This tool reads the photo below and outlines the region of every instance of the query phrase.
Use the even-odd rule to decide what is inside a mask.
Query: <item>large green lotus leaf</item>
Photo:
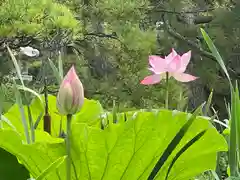
[[[24,131],[22,123],[21,116],[19,112],[19,108],[18,108],[17,104],[14,104],[9,110],[8,112],[3,115],[11,122],[11,123],[15,128],[17,132],[21,134],[22,135],[24,135]],[[6,123],[7,122],[2,122],[2,125],[4,129],[11,129],[13,128]]]
[[[29,178],[29,174],[25,167],[18,162],[17,158],[8,152],[1,148],[0,149],[0,175],[1,179],[6,180],[16,180],[14,179],[21,180],[26,180]]]
[[[35,178],[41,174],[48,166],[60,157],[65,156],[65,147],[62,139],[57,138],[53,138],[46,133],[38,132],[36,133],[39,141],[34,144],[28,145],[22,143],[22,138],[15,132],[11,130],[4,130],[0,129],[0,147],[7,151],[16,156],[19,160]],[[55,180],[66,179],[65,174],[65,166],[61,164],[55,171],[50,173],[45,179],[50,180]],[[14,171],[16,169],[11,169]],[[46,141],[43,140],[46,139]]]
[[[90,125],[94,125],[99,124],[99,117],[103,110],[100,103],[97,101],[85,99],[84,105],[83,106],[80,112],[76,114],[73,118],[73,123],[76,122],[82,122],[86,123]],[[62,122],[62,128],[66,133],[66,117],[59,114],[57,109],[56,106],[56,97],[49,94],[48,98],[48,102],[49,114],[51,117],[51,135],[55,137],[59,137],[60,132],[61,120]],[[23,127],[20,113],[17,104],[14,104],[4,116],[10,120],[12,124],[16,127],[17,132],[21,134],[22,135],[24,135],[24,131]],[[30,106],[31,110],[32,117],[34,122],[36,121],[41,112],[44,112],[43,109],[40,104],[38,98],[34,99]],[[43,120],[42,118],[38,125],[37,129],[39,130],[43,130]],[[24,106],[24,110],[26,118],[28,118],[28,113],[27,108],[28,107]],[[4,123],[4,127],[7,128],[12,129],[8,124]]]
[[[188,114],[162,110],[158,113],[154,112],[143,112],[127,113],[128,121],[115,124],[110,123],[104,130],[89,125],[85,123],[72,123],[72,157],[73,161],[72,170],[72,179],[89,180],[97,180],[101,179],[106,180],[130,179],[135,180],[139,179],[146,180],[158,160],[174,137],[186,121]],[[172,160],[182,147],[201,131],[207,129],[206,133],[194,144],[181,155],[174,165],[169,175],[169,179],[180,180],[185,180],[193,177],[206,170],[214,169],[216,164],[216,153],[219,151],[227,151],[227,145],[224,139],[211,125],[208,121],[201,117],[198,117],[164,164],[160,171],[155,179],[164,180],[169,166]],[[0,147],[15,155],[34,177],[38,176],[52,163],[60,157],[65,156],[65,149],[63,139],[54,138],[41,131],[36,131],[36,135],[37,143],[30,145],[22,144],[22,137],[17,133],[11,130],[0,130]],[[64,164],[63,164],[45,178],[47,180],[60,180],[66,177]]]
[[[81,165],[80,170],[81,180],[95,179],[96,180],[102,179],[107,180],[130,179],[135,180],[139,179],[146,180],[158,160],[174,137],[186,121],[188,114],[182,113],[173,113],[169,111],[161,111],[158,114],[150,112],[138,112],[135,116],[124,123],[118,124],[110,124],[104,131],[96,128],[90,127],[85,124],[75,124],[72,126],[73,140],[73,148],[80,157],[74,161],[79,161]],[[171,162],[179,150],[196,135],[203,130],[208,129],[204,136],[183,153],[174,165],[169,175],[169,179],[180,180],[185,180],[193,177],[204,171],[215,168],[216,164],[216,153],[219,151],[227,151],[227,145],[224,139],[211,125],[206,119],[199,116],[167,160],[155,179],[164,180],[169,166]]]
[[[100,116],[104,111],[99,101],[91,100],[85,98],[83,107],[81,108],[80,112],[76,114],[73,120],[73,123],[86,123],[90,126],[99,126],[100,124],[99,118]]]

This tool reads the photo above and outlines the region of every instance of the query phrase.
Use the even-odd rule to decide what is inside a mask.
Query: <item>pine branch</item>
[[[167,32],[171,35],[177,39],[182,41],[184,42],[193,48],[197,51],[202,55],[212,60],[216,61],[215,57],[210,53],[202,49],[201,46],[200,46],[194,42],[188,39],[179,33],[175,30],[173,28],[166,19],[165,16],[165,14],[163,14],[162,17],[162,19],[166,28]]]
[[[0,51],[5,49],[5,45],[7,44],[11,49],[19,49],[17,48],[22,47],[30,45],[34,40],[34,38],[29,36],[15,36],[17,37],[7,38],[0,38]]]
[[[98,33],[88,33],[84,35],[87,36],[94,36],[102,38],[109,38],[114,39],[118,39],[117,35],[114,31],[112,34]]]
[[[172,10],[161,9],[157,9],[155,8],[151,9],[151,11],[160,12],[171,14],[175,14],[179,15],[184,14],[197,14],[202,12],[206,12],[213,11],[216,9],[212,7],[213,8],[200,9],[192,11],[182,11],[180,12]]]

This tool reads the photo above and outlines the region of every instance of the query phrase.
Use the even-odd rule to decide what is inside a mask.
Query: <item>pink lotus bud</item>
[[[67,74],[64,78],[61,84],[57,97],[57,106],[59,113],[64,115],[73,114],[77,113],[81,108],[83,104],[84,100],[84,91],[83,86],[77,75],[75,71],[74,66],[72,66],[70,70],[69,70]]]

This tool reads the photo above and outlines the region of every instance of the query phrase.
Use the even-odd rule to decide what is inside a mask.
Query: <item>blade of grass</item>
[[[237,95],[234,91],[232,94],[231,111],[231,117],[230,130],[230,140],[229,155],[229,159],[230,175],[232,176],[236,176],[237,174],[238,169],[237,152],[236,153],[237,147],[237,130],[236,126],[237,126],[236,122],[237,116]]]
[[[39,124],[39,123],[43,116],[44,112],[45,111],[41,111],[37,118],[36,122],[34,124],[34,129],[37,129],[37,127]]]
[[[229,119],[231,119],[231,108],[230,103],[228,103],[227,104],[226,99],[224,99],[225,103],[226,111],[227,109]]]
[[[21,82],[22,86],[17,85],[15,81],[14,80],[14,85],[16,89],[15,90],[16,101],[17,101],[21,115],[22,121],[24,128],[25,134],[27,141],[27,143],[30,143],[30,138],[29,136],[27,123],[22,103],[21,95],[19,91],[19,89],[25,90],[24,91],[24,97],[27,97],[26,92],[27,91],[33,94],[38,97],[41,103],[42,106],[43,104],[43,103],[41,99],[40,95],[39,95],[34,91],[29,88],[25,87],[21,72],[21,68],[20,68],[18,63],[14,55],[9,47],[7,45],[7,49],[9,53],[15,68],[17,75]],[[34,134],[34,129],[32,127],[31,131],[31,134]],[[29,115],[29,119],[30,117],[32,115]],[[28,120],[31,121],[31,119]],[[32,123],[30,122],[29,122],[30,124]]]
[[[232,89],[232,86],[233,88],[231,81],[231,80],[226,67],[223,60],[216,47],[211,39],[205,31],[205,30],[201,28],[202,29],[200,29],[204,39],[208,46],[208,47],[217,61],[221,67],[225,74],[228,79],[229,83]]]
[[[170,172],[174,164],[181,155],[190,147],[196,142],[206,133],[207,129],[204,130],[199,133],[192,139],[186,144],[181,149],[176,155],[173,159],[169,167],[166,175],[165,180],[167,180]]]
[[[203,105],[202,103],[202,105],[198,107],[187,121],[182,127],[170,143],[158,161],[154,167],[148,178],[148,180],[152,180],[156,177],[157,173],[158,173],[173,151],[177,146],[185,134],[196,118],[197,115],[202,111]]]
[[[30,138],[28,128],[28,126],[24,110],[23,106],[22,101],[21,95],[18,89],[15,81],[13,80],[14,85],[14,89],[16,101],[17,104],[21,115],[21,118],[25,134],[26,140],[27,143],[30,144]]]
[[[21,68],[20,68],[18,63],[14,55],[8,46],[7,45],[7,49],[9,53],[15,68],[17,75],[21,82],[22,86],[17,85],[15,81],[14,82],[15,88],[18,88],[14,91],[16,92],[15,94],[17,102],[19,106],[19,108],[21,115],[22,121],[24,128],[25,134],[27,141],[27,143],[30,143],[30,138],[29,136],[27,123],[26,118],[24,112],[23,106],[22,104],[21,95],[19,91],[19,89],[24,90],[24,95],[25,99],[27,96],[26,92],[29,92],[36,96],[37,96],[41,103],[42,108],[43,106],[43,102],[39,94],[33,90],[29,88],[25,87],[21,72]],[[29,119],[29,123],[31,124],[33,123],[31,118],[31,114],[28,114]],[[31,128],[32,139],[33,138],[34,140],[34,128]],[[28,113],[30,112],[29,110]]]
[[[21,86],[17,85],[18,90],[22,90],[24,91],[24,95],[25,99],[27,96],[28,98],[27,93],[28,92],[34,95],[35,96],[36,96],[40,103],[40,107],[43,111],[44,105],[41,95],[39,94],[35,91],[31,89],[24,86]],[[31,101],[30,99],[28,103],[27,102],[28,121],[30,122],[28,122],[30,126],[31,138],[32,142],[36,141],[35,140],[35,132],[34,125],[33,121],[30,107]]]
[[[208,116],[209,110],[210,112],[210,107],[212,102],[213,94],[213,90],[212,90],[209,96],[205,107],[204,108],[204,115],[207,116]]]
[[[203,37],[207,44],[213,55],[216,59],[219,64],[227,77],[230,85],[231,101],[231,111],[230,115],[231,119],[230,130],[231,128],[230,135],[230,140],[229,155],[229,159],[230,175],[233,176],[237,176],[238,174],[238,169],[239,165],[238,164],[237,149],[239,149],[238,145],[240,145],[238,142],[238,137],[240,134],[239,130],[236,129],[238,129],[239,115],[240,112],[239,107],[239,96],[238,92],[235,92],[229,75],[226,67],[223,60],[213,42],[206,32],[202,29],[201,28],[201,32],[203,36]]]
[[[230,152],[232,156],[234,156],[236,162],[231,165],[233,169],[233,165],[235,165],[235,167],[231,172],[231,168],[230,167],[231,176],[238,176],[239,172],[239,163],[238,159],[240,156],[239,148],[240,144],[240,116],[239,118],[240,112],[240,102],[239,95],[238,84],[236,83],[235,93],[234,91],[233,93],[234,97],[233,98],[234,102],[232,104],[232,116],[230,128]],[[233,175],[232,173],[233,170]],[[238,156],[237,154],[238,152]],[[234,143],[236,144],[233,144]]]
[[[8,46],[7,45],[7,49],[13,62],[15,69],[16,69],[17,75],[21,82],[22,86],[25,86],[24,83],[21,73],[21,70],[16,59],[14,55]]]

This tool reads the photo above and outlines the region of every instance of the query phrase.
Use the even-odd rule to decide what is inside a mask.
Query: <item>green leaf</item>
[[[40,100],[42,107],[43,105],[43,101],[41,95],[39,94],[35,91],[31,89],[24,86],[21,86],[17,85],[17,87],[19,90],[23,90],[27,92],[29,92],[39,99],[39,102]]]
[[[55,137],[59,137],[59,132],[60,130],[61,118],[63,122],[63,129],[66,130],[66,117],[62,117],[58,112],[56,105],[56,97],[51,95],[48,95],[48,111],[51,118],[51,135]],[[43,130],[43,118],[42,114],[43,112],[39,107],[39,103],[38,105],[37,99],[34,99],[32,103],[31,102],[31,106],[33,117],[33,118],[38,125],[37,128],[39,130]],[[41,117],[41,119],[39,122],[39,118]]]
[[[202,106],[201,106],[197,108],[197,109],[194,113],[185,124],[184,124],[176,135],[166,149],[159,160],[156,164],[148,178],[148,180],[153,179],[154,179],[157,174],[161,168],[173,151],[182,139],[185,134],[196,118],[196,117],[200,112],[202,110]],[[171,167],[170,168],[171,170]],[[167,175],[168,177],[168,174]]]
[[[213,96],[213,92],[212,90],[209,96],[205,107],[204,108],[204,114],[203,115],[207,116],[210,109],[211,109],[210,105],[211,106]]]
[[[14,55],[8,46],[7,45],[7,49],[13,62],[15,68],[19,79],[20,79],[22,86],[25,86],[22,78],[21,70],[16,59]]]
[[[47,177],[48,174],[57,168],[65,161],[66,157],[67,156],[63,156],[63,157],[58,158],[56,161],[51,164],[48,168],[44,170],[42,174],[37,177],[36,180],[41,180]]]
[[[41,112],[40,113],[36,120],[34,124],[34,129],[37,129],[38,126],[40,121],[41,121],[41,120],[43,116],[44,112],[43,111]]]
[[[20,93],[18,89],[17,90],[17,86],[14,80],[14,88],[16,100],[16,103],[18,107],[19,112],[20,112],[22,125],[24,130],[25,138],[27,143],[30,144],[30,137],[28,129],[28,125],[26,117],[24,110],[24,107],[22,103],[22,98]]]
[[[192,145],[203,136],[206,132],[206,130],[204,130],[199,133],[190,141],[178,152],[172,161],[168,169],[167,174],[165,180],[167,180],[169,174],[174,164],[181,155],[182,154]]]
[[[10,130],[0,130],[0,137],[1,135],[0,143],[0,147],[7,151],[16,156],[19,160],[27,169],[34,178],[40,176],[49,166],[51,164],[57,160],[65,155],[65,148],[64,144],[63,139],[53,138],[46,133],[47,132],[42,132],[36,131],[36,143],[28,145],[26,144],[22,144],[22,139],[23,137],[19,135],[15,132]],[[55,171],[50,171],[45,179],[54,180],[65,179],[65,166],[61,163],[60,166],[56,167]]]
[[[91,126],[96,126],[100,127],[100,117],[104,111],[99,101],[91,100],[89,100],[85,98],[83,107],[82,108],[80,112],[76,114],[73,120],[73,123],[86,123]]]
[[[152,112],[139,112],[125,123],[117,124],[110,124],[104,131],[93,127],[90,127],[85,124],[75,124],[72,126],[73,148],[80,157],[74,160],[81,164],[80,168],[81,179],[102,179],[106,180],[115,179],[139,179],[146,180],[159,158],[163,153],[176,135],[186,122],[188,118],[188,114],[182,113],[173,113],[169,111],[161,111],[157,114]],[[169,166],[173,159],[181,149],[199,133],[207,129],[206,133],[195,143],[186,150],[179,158],[174,165],[169,175],[169,179],[189,179],[209,169],[214,169],[216,164],[217,151],[227,151],[227,145],[224,139],[206,119],[198,117],[189,128],[187,132],[162,167],[155,179],[165,179]]]
[[[238,174],[238,168],[239,166],[237,156],[238,156],[237,153],[236,149],[238,149],[240,145],[240,141],[239,143],[240,137],[239,139],[240,131],[240,120],[239,116],[240,112],[240,107],[239,92],[237,87],[236,85],[236,90],[232,92],[231,107],[231,114],[230,133],[230,140],[229,155],[229,159],[230,175],[233,176],[237,176]]]
[[[21,164],[20,165],[16,157],[8,152],[1,148],[0,149],[0,160],[1,158],[0,165],[0,169],[1,179],[6,180],[25,180],[29,178],[29,174],[25,167]]]
[[[101,105],[98,101],[92,100],[87,99],[85,98],[83,107],[82,108],[80,112],[76,114],[73,118],[73,124],[83,122],[88,124],[88,125],[101,127],[100,126],[100,120],[99,118],[104,111]],[[49,116],[50,114],[52,120],[51,123],[51,135],[55,137],[59,137],[61,122],[62,120],[62,128],[65,133],[66,131],[66,117],[59,114],[57,109],[56,106],[56,97],[51,95],[48,95],[48,100]],[[36,97],[32,102],[30,106],[31,110],[32,118],[34,122],[34,127],[38,129],[39,130],[43,130],[43,109],[42,107],[38,97]],[[21,123],[21,115],[17,104],[14,104],[4,116],[8,119],[9,119],[12,124],[16,129],[18,133],[24,133],[24,131],[23,127]],[[6,122],[3,124],[6,129],[8,127],[10,130],[10,127]],[[26,115],[27,111],[27,106],[24,106],[24,112]]]
[[[89,126],[89,121],[82,122],[80,119],[76,119],[72,126],[71,152],[72,162],[72,180],[87,180],[92,179],[113,180],[126,180],[133,179],[146,180],[149,176],[158,161],[181,129],[185,129],[185,132],[176,146],[174,145],[170,155],[164,162],[160,170],[156,175],[155,180],[164,180],[172,163],[173,164],[168,175],[168,180],[182,180],[189,179],[209,169],[215,169],[216,165],[217,152],[222,151],[227,151],[227,144],[223,136],[221,136],[206,118],[176,111],[160,110],[151,112],[139,111],[128,112],[117,114],[119,123],[109,123],[107,127],[103,130],[98,126]],[[15,155],[19,160],[28,170],[34,178],[38,177],[48,168],[51,163],[66,155],[64,139],[54,138],[47,133],[40,130],[36,130],[36,143],[28,145],[22,143],[23,135],[9,129],[0,129],[0,147]],[[66,167],[64,162],[59,167],[49,173],[44,180],[57,180],[66,179]],[[83,117],[89,117],[93,119],[100,119],[99,108],[96,108],[96,113],[90,108],[82,112]],[[198,140],[193,143],[193,139],[200,136],[202,131],[206,131]],[[107,118],[114,117],[110,112]],[[33,105],[31,110],[34,111]],[[112,118],[109,122],[113,122]]]
[[[15,126],[13,125],[9,119],[8,119],[3,115],[1,115],[1,121],[3,121],[10,127],[15,131],[17,131]]]
[[[230,135],[230,129],[228,128],[226,128],[223,132],[224,135]]]
[[[213,55],[216,59],[219,64],[227,77],[229,81],[230,86],[232,87],[232,85],[231,80],[226,67],[223,60],[216,47],[211,39],[205,31],[205,30],[201,28],[201,32],[205,41],[207,44]]]

